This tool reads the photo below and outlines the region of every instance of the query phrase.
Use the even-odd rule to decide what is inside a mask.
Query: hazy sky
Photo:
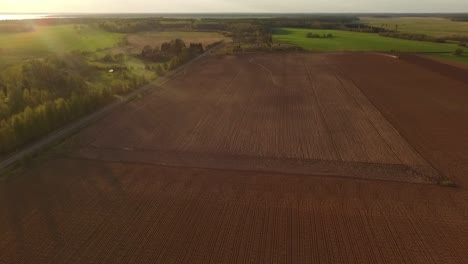
[[[468,12],[468,0],[291,0],[289,1],[281,0],[167,0],[53,0],[0,0],[0,13],[5,12],[71,12],[78,13],[83,12],[100,13],[119,12],[123,13],[140,12],[148,13],[169,12],[303,12],[415,12]]]

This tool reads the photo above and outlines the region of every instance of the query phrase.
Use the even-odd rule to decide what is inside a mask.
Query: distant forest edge
[[[321,14],[309,15],[303,14],[272,16],[266,15],[233,14],[225,17],[174,17],[170,18],[154,17],[100,17],[82,16],[71,18],[44,18],[33,20],[0,21],[0,156],[4,156],[101,107],[187,62],[214,46],[227,40],[223,53],[291,51],[329,49],[346,50],[368,50],[371,43],[379,43],[379,50],[392,51],[395,45],[407,45],[408,50],[418,52],[418,45],[447,52],[447,58],[452,59],[451,49],[456,49],[456,60],[465,61],[463,54],[468,35],[457,35],[441,37],[429,34],[401,32],[398,23],[394,26],[364,23],[358,14],[325,15]],[[451,21],[464,21],[468,15],[443,15]],[[393,16],[380,14],[375,17]]]
[[[347,30],[363,32],[380,33],[388,37],[440,42],[451,41],[468,41],[468,33],[442,37],[432,36],[428,34],[414,34],[414,36],[408,36],[408,32],[401,34],[398,23],[391,25],[381,25],[369,24],[361,20],[362,16],[380,19],[385,18],[411,17],[424,18],[437,17],[456,22],[468,22],[468,14],[353,14],[284,14],[271,17],[267,14],[248,14],[226,14],[224,19],[222,14],[212,14],[205,17],[201,14],[187,14],[185,18],[181,15],[167,15],[168,17],[159,17],[145,18],[143,13],[140,17],[127,17],[123,14],[112,18],[100,17],[91,17],[84,15],[72,18],[44,18],[32,20],[22,20],[0,21],[0,33],[14,33],[35,31],[35,26],[46,25],[86,24],[114,33],[133,33],[147,31],[191,30],[196,31],[231,31],[233,25],[240,23],[248,23],[259,24],[270,29],[286,27],[297,28],[326,29]]]

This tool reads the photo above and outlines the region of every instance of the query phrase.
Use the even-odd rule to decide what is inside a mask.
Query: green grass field
[[[449,19],[433,17],[405,17],[383,18],[365,17],[361,17],[361,22],[378,27],[383,27],[390,30],[395,30],[396,26],[394,25],[398,25],[398,31],[405,33],[412,33],[423,34],[438,37],[446,37],[454,35],[463,35],[468,36],[468,22],[457,22],[449,20]]]
[[[453,52],[458,46],[453,44],[426,42],[415,41],[391,38],[383,37],[376,34],[345,31],[333,30],[291,29],[293,28],[281,28],[274,31],[273,39],[277,42],[281,42],[299,46],[309,51],[381,51],[416,52]],[[308,32],[316,33],[321,35],[330,33],[335,36],[332,38],[321,39],[313,38],[306,38]]]
[[[451,54],[432,54],[431,56],[438,58],[439,58],[456,62],[461,63],[468,64],[468,53],[467,55],[466,53],[461,56],[455,56]],[[468,51],[464,51],[467,52],[468,52]]]
[[[55,26],[37,27],[35,32],[17,33],[0,33],[0,57],[2,57],[0,64],[11,64],[26,59],[39,57],[53,53],[67,52],[76,50],[83,51],[94,51],[98,49],[112,48],[118,44],[122,39],[123,35],[103,31],[86,26],[63,25],[59,26]]]

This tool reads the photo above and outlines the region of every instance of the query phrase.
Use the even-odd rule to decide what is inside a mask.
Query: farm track
[[[202,153],[183,151],[174,151],[150,149],[138,149],[96,148],[85,147],[80,149],[77,149],[75,153],[67,156],[73,159],[96,160],[107,162],[118,161],[124,163],[151,164],[155,165],[176,167],[207,168],[225,170],[235,170],[269,172],[281,172],[289,174],[318,175],[322,176],[327,175],[338,177],[390,181],[399,181],[413,183],[419,183],[434,184],[433,179],[438,176],[431,168],[423,167],[411,167],[400,164],[386,164],[359,162],[351,162],[286,158],[266,157],[212,153]]]
[[[468,193],[465,187],[468,183],[468,142],[466,138],[468,112],[466,83],[447,75],[434,73],[418,63],[367,54],[282,54],[278,55],[255,55],[253,62],[261,64],[273,73],[278,86],[274,85],[270,74],[263,67],[250,63],[251,56],[208,58],[198,62],[202,67],[190,71],[166,84],[166,88],[140,101],[132,102],[80,133],[66,144],[71,151],[68,157],[56,157],[34,164],[23,174],[0,185],[0,263],[350,263],[468,263]],[[333,173],[348,165],[373,165],[387,168],[388,177],[396,177],[395,167],[429,170],[431,180],[443,175],[455,181],[459,188],[445,188],[425,182],[427,178],[411,177],[405,180],[382,181],[367,171],[357,178],[344,171],[342,177],[333,177],[314,168],[298,174],[289,164],[317,163],[317,159],[331,165]],[[218,168],[224,162],[241,169]],[[194,168],[207,162],[207,168]],[[267,168],[260,166],[267,160]],[[173,164],[164,166],[157,162]]]

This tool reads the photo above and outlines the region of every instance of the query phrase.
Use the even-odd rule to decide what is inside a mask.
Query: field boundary
[[[79,147],[65,156],[69,158],[104,161],[109,162],[136,163],[141,163],[162,166],[199,168],[212,169],[266,172],[291,174],[328,176],[357,179],[376,180],[399,182],[430,184],[437,184],[438,176],[437,172],[424,166],[415,166],[411,167],[403,164],[392,164],[357,162],[352,162],[332,160],[318,160],[281,157],[269,157],[229,154],[179,151],[175,150],[141,149],[139,148],[131,149],[88,147]]]
[[[426,69],[437,74],[440,74],[457,80],[466,83],[468,82],[468,67],[464,69],[463,65],[457,65],[453,63],[455,62],[447,61],[447,62],[430,58],[424,55],[424,53],[417,54],[401,54],[400,59],[404,61],[418,66]]]

